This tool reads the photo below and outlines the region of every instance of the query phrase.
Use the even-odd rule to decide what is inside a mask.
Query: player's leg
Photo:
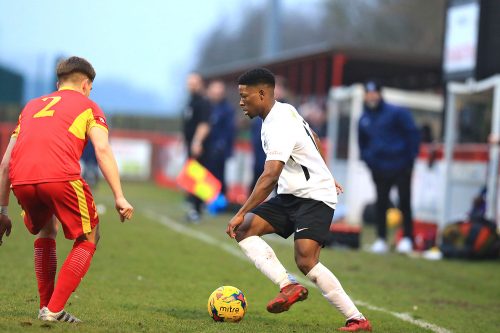
[[[288,273],[277,257],[273,250],[260,236],[271,233],[275,233],[274,227],[261,217],[252,213],[245,215],[245,220],[236,231],[236,239],[239,245],[248,258],[253,262],[258,269],[272,281],[282,288],[288,284],[293,283],[294,279]]]
[[[297,202],[298,207],[294,216],[294,222],[296,227],[295,234],[294,250],[296,264],[303,274],[318,287],[327,301],[340,311],[345,317],[348,322],[342,330],[346,328],[357,330],[364,330],[371,329],[370,323],[363,316],[346,293],[339,281],[329,269],[319,262],[320,252],[323,245],[329,232],[334,210],[323,202],[307,199],[303,199]],[[352,326],[351,322],[357,322],[356,326]]]
[[[307,277],[320,289],[324,297],[344,315],[348,319],[356,318],[361,316],[359,311],[344,290],[336,277],[329,269],[319,262],[319,256],[321,248],[317,241],[309,239],[297,239],[295,242],[295,259],[297,266],[301,271]]]
[[[250,213],[245,216],[245,220],[236,233],[236,239],[239,245],[247,256],[263,274],[280,287],[280,291],[277,296],[270,301],[267,306],[268,311],[274,313],[279,313],[288,310],[291,305],[297,301],[299,297],[304,300],[307,296],[307,290],[298,284],[295,279],[285,268],[281,263],[273,250],[260,236],[276,232],[273,226],[261,217],[255,214]],[[289,289],[295,286],[299,286],[303,289],[299,291]],[[295,294],[300,294],[300,296],[295,296]],[[289,295],[291,291],[292,295]]]
[[[58,228],[58,220],[52,215],[49,220],[36,236],[34,243],[34,253],[35,271],[37,280],[40,299],[40,309],[47,306],[53,293],[55,283],[55,279],[57,267],[56,240]]]
[[[235,234],[236,234],[235,239],[239,242],[249,237],[256,236],[261,236],[267,234],[275,233],[276,231],[272,225],[260,216],[253,213],[249,213],[245,215],[244,222],[236,229]]]
[[[296,281],[295,277],[288,273],[277,257],[273,250],[260,236],[267,234],[274,233],[286,238],[293,233],[293,225],[289,222],[287,210],[285,207],[286,201],[279,195],[256,207],[252,213],[246,215],[243,223],[236,231],[236,239],[245,253],[255,264],[257,268],[276,284],[280,286],[280,291],[277,296],[268,303],[267,308],[268,312],[277,313],[285,311],[294,303],[298,300],[295,294],[300,294],[301,299],[307,298],[307,289],[299,285]],[[301,290],[296,290],[294,286],[300,286]],[[292,295],[288,292],[292,289]]]
[[[321,246],[317,241],[309,239],[295,239],[295,259],[298,267],[306,276],[310,280],[319,288],[326,300],[345,316],[346,320],[346,326],[339,328],[343,331],[350,331],[371,330],[371,324],[361,313],[347,294],[339,281],[333,273],[319,261],[319,257]]]
[[[72,292],[74,292],[85,275],[90,265],[96,247],[95,246],[99,239],[99,225],[96,225],[91,232],[76,239],[73,247],[60,270],[55,290],[47,306],[41,309],[39,319],[46,321],[59,321],[73,323],[79,323],[81,320],[65,311],[64,307]]]
[[[64,312],[64,307],[72,292],[76,289],[87,272],[94,254],[99,237],[98,218],[94,202],[89,188],[87,184],[81,180],[76,181],[44,184],[43,189],[54,208],[55,214],[61,222],[66,238],[75,240],[73,247],[61,268],[53,294],[48,305],[48,313],[47,318],[63,321],[74,322],[80,321],[74,317]],[[56,193],[53,195],[48,193]]]
[[[55,289],[48,305],[51,312],[58,312],[64,309],[64,307],[72,292],[74,292],[86,274],[90,266],[96,247],[96,241],[98,241],[99,235],[99,226],[97,225],[90,233],[83,235],[75,240],[73,247],[66,259],[60,270]]]
[[[41,199],[38,194],[37,185],[22,185],[13,187],[13,191],[21,206],[23,208],[24,222],[28,230],[37,237],[34,242],[34,265],[40,300],[40,309],[47,305],[50,299],[54,289],[55,276],[57,267],[56,244],[55,240],[57,233],[57,222],[54,217],[52,211]]]
[[[55,240],[57,236],[58,230],[58,221],[54,215],[53,215],[51,216],[50,216],[49,220],[36,236],[36,239],[50,238]]]

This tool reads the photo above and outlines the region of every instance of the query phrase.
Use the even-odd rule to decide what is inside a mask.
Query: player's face
[[[193,73],[189,75],[187,79],[187,87],[189,92],[191,93],[195,93],[201,91],[203,88],[203,81],[200,75],[196,74],[197,73]]]
[[[376,109],[378,106],[381,100],[381,96],[379,92],[375,91],[367,91],[366,93],[365,91],[364,101],[366,106],[371,109]]]
[[[263,99],[263,91],[259,87],[253,86],[243,85],[239,85],[240,101],[240,106],[243,111],[245,115],[252,119],[253,118],[261,114]]]

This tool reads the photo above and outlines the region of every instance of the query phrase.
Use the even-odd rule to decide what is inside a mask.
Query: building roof
[[[330,42],[323,43],[282,51],[273,56],[266,57],[266,56],[255,59],[243,59],[239,61],[199,69],[200,74],[206,78],[210,78],[216,76],[223,76],[245,71],[250,68],[255,67],[268,66],[276,64],[283,64],[300,60],[305,60],[328,55],[344,54],[348,60],[353,60],[385,63],[389,63],[414,67],[431,67],[440,68],[441,60],[441,56],[420,54],[416,54],[410,50],[394,50],[367,48],[363,48],[346,45],[342,46],[333,44]]]

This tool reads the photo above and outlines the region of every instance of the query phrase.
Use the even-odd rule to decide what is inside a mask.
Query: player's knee
[[[45,228],[41,230],[37,235],[38,238],[47,238],[56,239],[57,235],[57,230],[56,228],[52,229],[48,228]]]
[[[246,238],[253,236],[261,236],[266,233],[264,232],[260,226],[252,224],[248,224],[250,225],[243,225],[235,231],[235,238],[237,242],[239,242]]]
[[[92,232],[92,237],[88,237],[87,240],[90,241],[96,245],[97,245],[100,239],[100,233],[98,229],[93,233]]]
[[[305,275],[316,265],[318,261],[315,258],[302,256],[295,256],[295,258],[296,264],[300,271]]]
[[[42,232],[41,232],[36,235],[37,240],[39,238],[55,239],[54,240],[57,238],[57,232],[52,233]]]
[[[99,232],[97,232],[94,239],[94,244],[97,245],[101,237]]]
[[[252,214],[247,214],[247,216],[245,216],[245,220],[235,231],[235,239],[239,242],[244,239],[251,236],[261,236],[262,234],[262,229],[261,225],[260,225],[254,221],[254,215]]]
[[[247,232],[250,230],[246,229],[237,229],[235,232],[235,238],[237,242],[239,242],[246,238],[253,235]]]
[[[93,229],[90,233],[82,235],[76,239],[76,242],[88,241],[96,245],[97,245],[100,239],[100,234],[98,229]]]

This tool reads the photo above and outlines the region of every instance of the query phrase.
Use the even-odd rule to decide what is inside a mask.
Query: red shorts
[[[66,239],[75,239],[84,234],[91,232],[99,222],[98,216],[93,198],[88,185],[84,180],[81,179],[72,181],[56,182],[13,186],[12,189],[19,203],[24,211],[24,222],[28,230],[33,234],[38,234],[54,214],[61,223]]]

